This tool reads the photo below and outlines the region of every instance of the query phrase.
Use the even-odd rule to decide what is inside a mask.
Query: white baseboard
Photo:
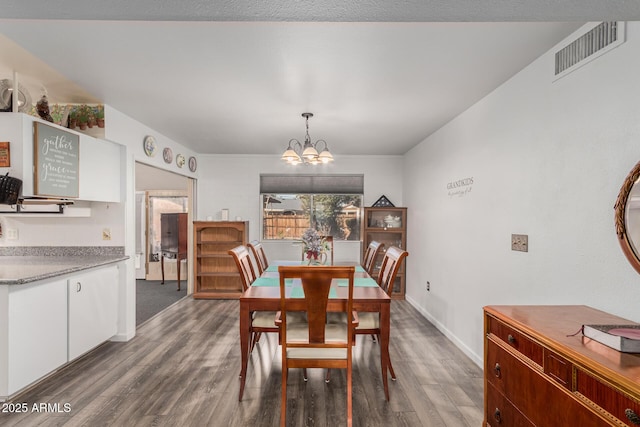
[[[452,342],[466,355],[481,368],[483,368],[483,356],[478,355],[475,353],[452,333],[445,326],[439,322],[425,310],[417,304],[417,302],[407,295],[405,300],[416,309],[430,322]]]
[[[126,342],[132,339],[135,335],[135,331],[131,331],[133,332],[117,334],[113,336],[110,340],[110,341],[115,342]]]

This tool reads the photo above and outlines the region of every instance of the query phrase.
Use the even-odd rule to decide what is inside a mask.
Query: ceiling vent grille
[[[618,46],[624,42],[624,22],[608,21],[595,24],[595,26],[579,37],[555,53],[555,79],[559,78],[582,66],[612,49]]]

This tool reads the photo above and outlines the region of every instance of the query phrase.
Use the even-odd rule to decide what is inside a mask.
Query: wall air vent
[[[608,22],[595,23],[593,27],[571,42],[567,45],[556,52],[555,57],[555,72],[554,78],[558,79],[580,67],[623,43],[625,38],[625,22],[607,21]]]

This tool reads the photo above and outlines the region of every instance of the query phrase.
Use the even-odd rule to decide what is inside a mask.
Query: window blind
[[[288,175],[264,174],[260,176],[260,194],[363,194],[364,190],[364,176],[347,174],[333,175],[286,174]]]

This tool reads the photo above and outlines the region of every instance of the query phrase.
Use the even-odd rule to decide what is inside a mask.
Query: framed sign
[[[67,198],[78,198],[79,186],[79,136],[69,132],[38,122],[34,122],[34,194],[41,196],[51,196]]]
[[[8,142],[0,142],[0,167],[10,167],[10,143]]]

